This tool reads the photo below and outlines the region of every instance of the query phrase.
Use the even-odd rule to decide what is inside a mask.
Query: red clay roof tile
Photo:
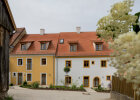
[[[96,32],[82,32],[79,34],[75,32],[62,32],[59,34],[47,34],[43,35],[37,34],[26,34],[15,47],[12,53],[10,54],[52,54],[58,56],[56,57],[71,56],[109,56],[111,53],[113,51],[109,49],[107,43],[103,42],[103,51],[96,51],[93,45],[93,42],[102,42],[98,37],[97,39]],[[28,50],[24,51],[21,51],[21,47],[20,42],[27,42],[29,41],[34,41]],[[49,50],[40,50],[40,41],[51,41],[50,45],[48,49]],[[77,45],[77,51],[75,52],[70,52],[70,42],[75,43],[76,41]],[[61,45],[58,41],[61,39],[64,39],[64,43],[62,44]]]

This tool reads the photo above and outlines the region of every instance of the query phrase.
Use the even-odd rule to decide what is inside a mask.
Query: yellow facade
[[[54,56],[36,55],[11,55],[10,58],[10,83],[13,83],[14,85],[18,85],[18,73],[22,73],[22,81],[25,81],[28,73],[31,73],[32,75],[32,81],[28,82],[30,84],[34,82],[39,82],[41,85],[41,79],[42,81],[41,74],[44,73],[46,74],[46,85],[48,85],[48,86],[52,84],[52,85],[55,84],[55,58]],[[26,69],[27,65],[26,67],[27,63],[25,62],[27,62],[27,58],[31,58],[32,60],[32,70],[30,70],[30,71]],[[22,66],[18,66],[18,60],[19,58],[23,59],[23,63]],[[41,65],[41,58],[46,58],[46,65]],[[16,76],[13,76],[13,73],[16,73]]]

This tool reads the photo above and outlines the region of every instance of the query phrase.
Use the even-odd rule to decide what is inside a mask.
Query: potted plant
[[[64,67],[64,72],[68,73],[70,70],[70,68],[68,67]]]

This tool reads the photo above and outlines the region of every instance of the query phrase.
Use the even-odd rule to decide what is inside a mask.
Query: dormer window
[[[96,44],[96,51],[102,51],[103,49],[103,45],[101,44]]]
[[[60,44],[63,44],[64,43],[64,39],[60,39]]]
[[[46,43],[41,43],[41,50],[46,50]]]
[[[48,50],[48,49],[50,42],[51,41],[44,41],[46,42],[41,42],[41,50]]]
[[[25,42],[21,43],[21,50],[28,50],[31,45],[33,41],[29,41],[31,42]]]
[[[70,44],[70,52],[76,52],[77,50],[77,44]]]
[[[103,49],[103,44],[104,42],[99,40],[95,40],[93,43],[93,47],[95,48],[95,51],[102,51]]]
[[[26,43],[22,43],[21,46],[21,50],[27,50],[26,45]]]

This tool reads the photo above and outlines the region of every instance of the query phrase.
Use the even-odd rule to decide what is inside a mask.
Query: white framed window
[[[17,61],[17,66],[22,66],[23,64],[23,59],[22,58],[18,58]]]
[[[26,80],[27,82],[31,82],[32,80],[32,73],[27,73],[26,76]]]
[[[14,71],[12,74],[12,77],[16,77],[17,75],[16,71],[15,73]]]
[[[28,70],[32,70],[32,59],[31,58],[27,58],[26,65],[26,69]]]
[[[47,65],[47,58],[41,58],[41,65]]]

